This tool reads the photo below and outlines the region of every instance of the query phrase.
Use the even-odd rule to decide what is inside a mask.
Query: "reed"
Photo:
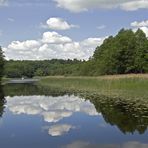
[[[52,77],[43,77],[39,83],[39,85],[57,89],[70,91],[79,92],[83,92],[96,93],[100,95],[104,95],[112,97],[116,97],[135,98],[141,98],[148,99],[148,74],[141,75],[137,75],[131,74],[133,75],[118,75],[110,76],[90,77],[64,77],[60,76]]]

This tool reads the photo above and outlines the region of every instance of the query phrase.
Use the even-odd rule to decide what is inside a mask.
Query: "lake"
[[[79,94],[46,89],[33,84],[8,84],[0,88],[0,147],[3,148],[74,148],[148,148],[148,109],[143,102],[130,102],[119,99],[115,100],[111,98],[106,98],[102,96],[86,95]]]

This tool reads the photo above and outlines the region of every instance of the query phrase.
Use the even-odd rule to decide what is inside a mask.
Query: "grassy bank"
[[[141,98],[148,99],[148,74],[142,74],[140,75],[118,75],[110,76],[90,77],[62,77],[58,76],[54,77],[43,77],[39,83],[39,85],[57,89],[62,90],[72,91],[77,92],[83,92],[96,93],[100,95],[103,95],[113,97],[132,98]]]

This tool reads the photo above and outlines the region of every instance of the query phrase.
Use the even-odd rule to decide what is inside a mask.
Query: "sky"
[[[0,44],[2,47],[6,59],[23,60],[40,60],[57,58],[60,59],[83,59],[87,60],[94,54],[95,48],[103,43],[104,39],[111,35],[116,35],[121,28],[131,29],[135,32],[139,27],[145,32],[148,38],[148,0],[0,0]]]

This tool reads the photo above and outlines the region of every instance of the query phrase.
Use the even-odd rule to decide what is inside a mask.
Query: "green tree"
[[[0,46],[0,82],[3,75],[4,65],[4,58],[2,48]]]
[[[97,47],[95,52],[94,53],[92,61],[93,61],[93,65],[95,65],[95,72],[97,75],[102,74],[102,75],[107,74],[118,74],[137,73],[144,73],[148,72],[148,41],[143,31],[139,29],[135,34],[132,30],[127,30],[123,29],[119,31],[119,32],[115,37],[109,36],[111,37],[107,38],[101,46]]]
[[[138,29],[136,33],[135,32],[136,38],[136,46],[134,66],[135,66],[135,70],[137,73],[141,73],[148,72],[148,41],[145,34],[142,30]]]

